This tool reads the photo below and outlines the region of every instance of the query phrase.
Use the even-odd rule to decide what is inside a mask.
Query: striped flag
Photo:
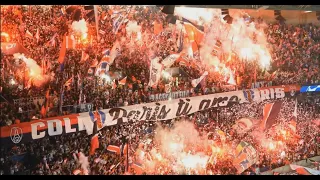
[[[27,29],[25,36],[28,38],[33,39],[33,37],[32,33],[28,30]]]
[[[115,153],[119,155],[121,154],[120,151],[121,153],[121,148],[119,146],[113,145],[108,145],[107,150],[111,152]]]
[[[282,103],[282,101],[280,101],[273,103],[269,103],[264,106],[263,115],[263,119],[261,123],[261,128],[264,130],[270,128],[276,121],[276,119],[280,111]]]
[[[93,133],[91,138],[90,149],[90,155],[94,155],[96,149],[100,148],[99,147],[98,131],[97,128],[97,119],[95,119],[93,129]]]

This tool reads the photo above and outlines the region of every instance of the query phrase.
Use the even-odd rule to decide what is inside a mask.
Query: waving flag
[[[264,130],[270,128],[276,121],[276,119],[280,111],[282,103],[283,102],[279,101],[278,102],[266,104],[264,107],[263,114],[263,119],[261,123],[261,128]]]
[[[258,158],[257,153],[253,146],[246,142],[242,141],[237,147],[234,153],[233,165],[237,170],[239,174],[241,173],[257,162]]]
[[[198,78],[193,80],[192,81],[191,83],[193,87],[196,87],[208,74],[208,72],[206,71],[201,75],[202,76]]]
[[[94,155],[95,151],[95,150],[99,148],[99,144],[97,124],[97,119],[95,119],[93,128],[93,132],[91,140],[90,149],[90,155]]]
[[[118,57],[120,55],[121,51],[121,47],[119,41],[116,41],[113,46],[110,52],[110,61],[109,59],[110,66],[114,61],[114,59]]]
[[[112,30],[114,34],[116,34],[123,23],[127,16],[127,15],[118,14],[120,15],[116,18],[115,19],[113,23],[113,30]]]
[[[28,38],[33,39],[33,37],[32,33],[28,30],[27,29],[25,36]]]
[[[199,50],[201,42],[202,42],[204,35],[204,26],[200,26],[195,24],[188,20],[184,18],[182,18],[182,21],[184,25],[186,32],[186,33],[188,36],[189,42],[192,43],[192,50],[193,52],[197,52]]]
[[[162,65],[166,68],[167,68],[171,67],[174,63],[180,56],[180,54],[172,54],[168,56],[162,61]]]
[[[122,154],[120,152],[122,151],[119,149],[122,149],[118,146],[114,145],[108,145],[107,149],[108,151],[118,154],[118,155]]]
[[[64,36],[63,39],[60,50],[60,52],[58,60],[59,63],[62,64],[64,63],[66,51],[66,36]]]
[[[127,77],[123,78],[123,79],[119,81],[119,84],[124,85],[126,84]]]
[[[99,63],[96,69],[95,76],[99,76],[101,74],[105,73],[109,71],[109,62],[105,61],[103,61]]]
[[[150,69],[149,86],[152,86],[157,85],[161,77],[161,73],[163,68],[163,65],[158,62],[159,60],[158,56],[157,58],[156,58],[152,60],[151,61]]]

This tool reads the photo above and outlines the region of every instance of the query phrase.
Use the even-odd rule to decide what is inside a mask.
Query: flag
[[[290,163],[290,167],[293,171],[294,170],[300,175],[320,175],[320,171],[313,169],[297,165],[291,164]]]
[[[289,129],[295,134],[296,132],[297,118],[297,99],[296,97],[294,112],[293,111],[293,116],[291,120],[288,124]]]
[[[37,40],[37,44],[40,38],[39,29],[38,27],[35,37]]]
[[[113,63],[114,59],[118,57],[120,55],[121,51],[121,49],[119,41],[116,41],[113,46],[110,52],[110,61],[109,59],[110,65]]]
[[[124,85],[126,84],[127,77],[123,78],[123,79],[119,81],[119,84]]]
[[[119,14],[117,18],[116,17],[113,23],[113,28],[112,30],[114,34],[116,34],[123,23],[127,16],[128,15],[125,15]]]
[[[105,61],[101,61],[98,65],[96,69],[95,76],[99,76],[101,74],[105,73],[109,71],[109,62]]]
[[[154,21],[154,34],[156,35],[160,34],[163,30],[163,28],[162,24],[157,22],[158,21]]]
[[[114,78],[112,85],[112,89],[116,89],[117,86]]]
[[[65,82],[64,86],[67,86],[67,89],[70,90],[72,82],[73,82],[73,77],[70,78],[70,79]]]
[[[94,151],[99,148],[99,143],[98,134],[97,123],[97,119],[95,119],[93,127],[93,133],[91,138],[90,151],[90,155],[92,155],[96,152]]]
[[[243,142],[240,142],[235,151],[234,154],[233,164],[234,166],[237,170],[239,174],[241,173],[257,162],[258,158],[257,153],[253,146],[246,142],[242,141]]]
[[[119,146],[113,145],[108,145],[107,150],[109,151],[117,154],[120,155],[121,150]]]
[[[109,56],[110,54],[110,49],[106,49],[101,53],[105,56]]]
[[[270,128],[276,121],[276,119],[280,111],[282,103],[283,102],[279,101],[274,103],[269,103],[264,106],[263,115],[263,119],[261,123],[261,128],[264,130]]]
[[[234,127],[237,131],[244,132],[248,131],[249,130],[253,127],[253,123],[251,119],[247,118],[242,118],[238,120],[237,120],[235,125]]]
[[[85,62],[89,57],[89,55],[84,51],[82,51],[82,54],[80,62]]]
[[[64,63],[66,52],[66,36],[64,36],[63,39],[60,50],[58,61],[60,65]]]
[[[30,30],[27,30],[25,36],[28,38],[33,39],[33,36],[31,32],[28,31]]]
[[[150,69],[149,86],[152,86],[157,85],[161,77],[161,73],[163,68],[163,65],[159,63],[159,59],[157,56],[155,59],[151,60]]]
[[[272,80],[276,77],[278,70],[275,71],[270,75],[269,80]]]
[[[180,56],[180,54],[172,54],[168,56],[162,61],[162,65],[166,68],[170,68],[174,63]]]
[[[206,71],[201,75],[202,76],[198,78],[193,80],[192,81],[191,83],[193,87],[196,87],[208,74],[208,72]]]
[[[200,47],[199,47],[201,43],[204,36],[204,26],[200,26],[195,24],[188,20],[184,18],[182,18],[182,21],[184,25],[184,27],[190,43],[193,43],[191,44],[192,48],[193,53],[194,52],[198,51]]]
[[[128,148],[128,143],[125,143],[121,145],[120,151],[120,155],[123,156],[127,156]]]
[[[66,13],[66,11],[64,7],[63,6],[60,10],[60,13],[63,15],[67,14]]]

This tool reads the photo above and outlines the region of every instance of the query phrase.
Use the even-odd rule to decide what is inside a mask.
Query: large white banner
[[[214,107],[224,107],[234,103],[249,103],[255,101],[261,101],[269,99],[280,99],[285,97],[285,87],[273,87],[275,88],[261,89],[262,90],[257,89],[241,91],[236,91],[200,96],[183,98],[157,102],[128,106],[114,108],[65,116],[55,117],[17,124],[9,126],[1,127],[1,144],[23,143],[48,136],[53,136],[70,133],[86,130],[87,134],[91,135],[93,131],[93,123],[96,118],[98,124],[97,125],[99,130],[106,126],[110,126],[128,122],[128,120],[137,121],[155,121],[172,119],[178,117],[189,115],[193,113]]]

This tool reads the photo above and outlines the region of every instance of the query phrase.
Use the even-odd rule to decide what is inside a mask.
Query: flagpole
[[[97,38],[97,42],[99,39],[99,26],[98,22],[99,24],[98,13],[97,5],[94,5],[94,9],[95,21],[96,28]]]

